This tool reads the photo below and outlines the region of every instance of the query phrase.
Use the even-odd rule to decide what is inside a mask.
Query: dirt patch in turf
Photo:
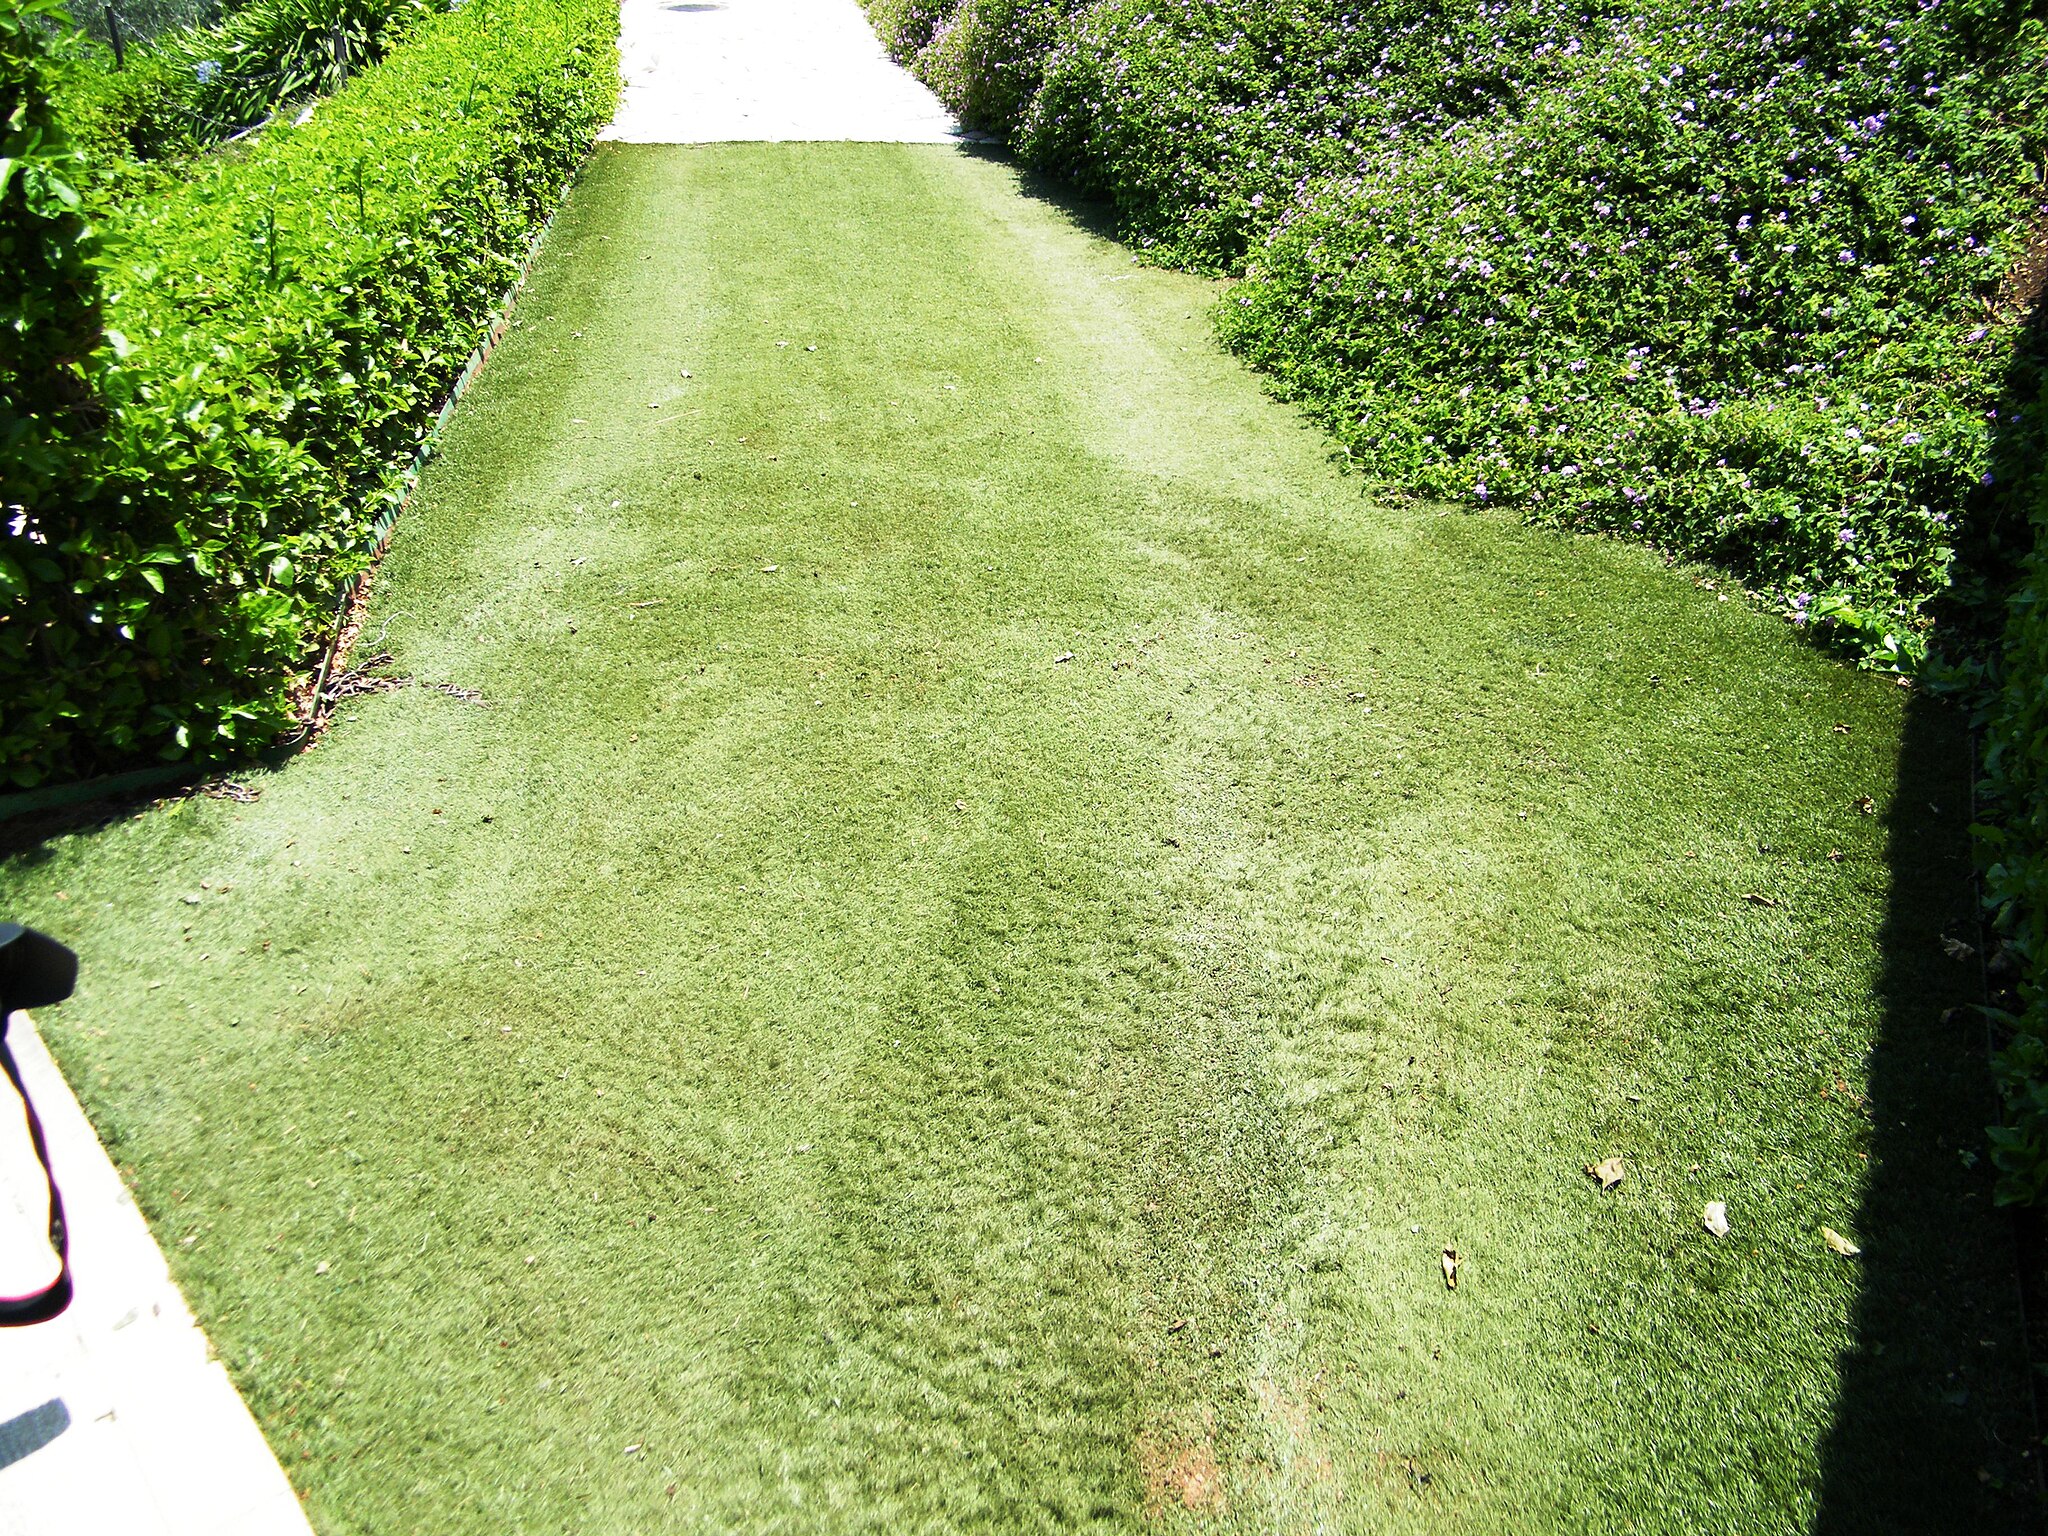
[[[1222,1514],[1227,1505],[1223,1473],[1216,1459],[1212,1440],[1206,1436],[1192,1442],[1149,1433],[1139,1437],[1136,1448],[1141,1475],[1145,1484],[1147,1513],[1156,1519],[1175,1507],[1197,1512]]]

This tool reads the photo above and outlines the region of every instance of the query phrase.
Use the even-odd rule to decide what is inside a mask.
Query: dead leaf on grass
[[[1877,808],[1876,803],[1872,797],[1866,796],[1858,799],[1855,804],[1861,814],[1868,816],[1876,814]]]
[[[1455,1291],[1458,1285],[1459,1273],[1463,1262],[1456,1250],[1448,1247],[1442,1250],[1441,1266],[1447,1289]]]
[[[1821,1230],[1822,1237],[1827,1247],[1836,1254],[1847,1257],[1852,1257],[1860,1254],[1861,1249],[1831,1227],[1823,1226]]]
[[[1705,1204],[1703,1212],[1703,1224],[1706,1230],[1718,1238],[1726,1237],[1730,1230],[1726,1212],[1726,1204],[1721,1201],[1710,1201]]]
[[[1619,1185],[1626,1178],[1622,1159],[1616,1155],[1596,1164],[1585,1165],[1586,1174],[1598,1180],[1603,1190],[1610,1189]]]

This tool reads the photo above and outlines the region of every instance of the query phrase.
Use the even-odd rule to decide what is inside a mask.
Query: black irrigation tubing
[[[366,549],[373,565],[341,588],[334,612],[335,635],[326,650],[316,677],[309,717],[290,741],[302,741],[325,715],[324,703],[333,669],[340,656],[349,610],[368,585],[376,562],[386,551],[398,517],[410,505],[421,476],[457,406],[509,328],[517,300],[562,203],[566,200],[572,184],[565,182],[554,212],[549,214],[531,240],[514,279],[491,314],[483,338],[471,354],[417,449],[412,464],[402,472],[400,494],[376,517]]]

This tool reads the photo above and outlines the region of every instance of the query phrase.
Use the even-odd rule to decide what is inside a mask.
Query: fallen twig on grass
[[[408,687],[423,687],[466,702],[485,703],[481,690],[448,683],[424,682],[411,675],[382,673],[379,669],[389,665],[394,659],[390,652],[379,652],[331,681],[322,696],[325,710],[344,700],[365,695],[393,692]]]

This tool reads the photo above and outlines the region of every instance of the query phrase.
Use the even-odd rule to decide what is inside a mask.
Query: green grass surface
[[[1641,550],[1525,529],[1506,516],[1372,505],[1207,337],[1208,284],[1136,266],[991,162],[932,147],[604,148],[569,202],[520,313],[399,530],[371,620],[406,674],[483,691],[482,705],[419,688],[353,700],[318,749],[265,776],[255,805],[196,799],[33,843],[0,868],[0,902],[83,950],[83,993],[45,1026],[322,1531],[1227,1529],[1548,1532],[2013,1529],[2027,1518],[2028,1422],[2006,1237],[1969,1155],[1989,1114],[1980,1024],[1943,1016],[1975,979],[1940,943],[1967,925],[1967,767],[1954,723]],[[1581,1167],[1614,1154],[1629,1177],[1603,1194]],[[1719,1197],[1735,1231],[1717,1243],[1698,1218]],[[1822,1247],[1823,1223],[1864,1245],[1855,1261]]]

